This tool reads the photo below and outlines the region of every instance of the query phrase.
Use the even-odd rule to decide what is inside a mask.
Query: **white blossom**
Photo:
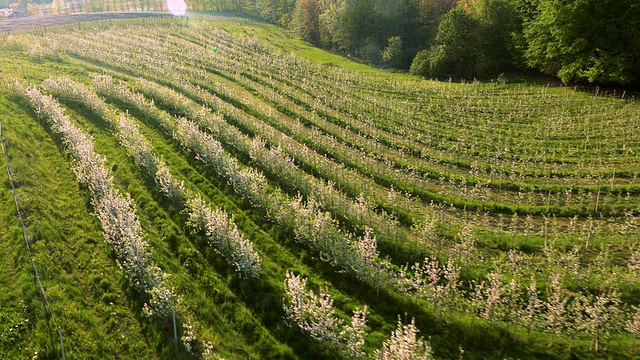
[[[415,319],[412,319],[410,324],[404,325],[399,316],[397,328],[391,335],[389,339],[383,343],[382,348],[374,352],[372,359],[389,360],[427,360],[432,359],[431,348],[427,342],[417,337],[418,330],[415,325]]]

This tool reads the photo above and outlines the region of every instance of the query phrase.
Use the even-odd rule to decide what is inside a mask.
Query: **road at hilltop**
[[[33,28],[52,26],[71,23],[98,20],[114,19],[133,18],[166,17],[170,17],[170,14],[162,12],[111,12],[109,13],[88,13],[61,15],[54,15],[36,16],[12,18],[0,20],[0,32],[9,32]]]

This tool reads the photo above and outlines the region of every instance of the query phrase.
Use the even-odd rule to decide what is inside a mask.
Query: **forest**
[[[265,20],[293,29],[304,39],[323,48],[354,56],[366,62],[405,70],[429,78],[494,78],[501,74],[516,71],[535,71],[557,77],[563,82],[630,86],[638,87],[640,79],[640,2],[633,0],[256,0],[255,6]]]

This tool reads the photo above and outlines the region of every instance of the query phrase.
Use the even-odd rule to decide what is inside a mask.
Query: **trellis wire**
[[[20,204],[16,188],[14,184],[8,155],[8,151],[4,141],[2,122],[0,122],[0,146],[2,149],[6,165],[6,169],[12,190],[17,213],[22,229],[23,235],[28,252],[30,258],[36,281],[38,285],[38,289],[41,294],[47,320],[52,313],[38,272],[37,265],[32,253],[29,238],[20,208]],[[61,348],[62,359],[66,360],[66,356],[65,352],[62,332],[60,326],[58,326],[57,331],[58,331]]]

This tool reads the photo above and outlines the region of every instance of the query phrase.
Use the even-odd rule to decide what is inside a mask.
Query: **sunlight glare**
[[[187,6],[185,0],[167,0],[166,2],[167,8],[170,13],[175,16],[182,16],[186,14]]]

